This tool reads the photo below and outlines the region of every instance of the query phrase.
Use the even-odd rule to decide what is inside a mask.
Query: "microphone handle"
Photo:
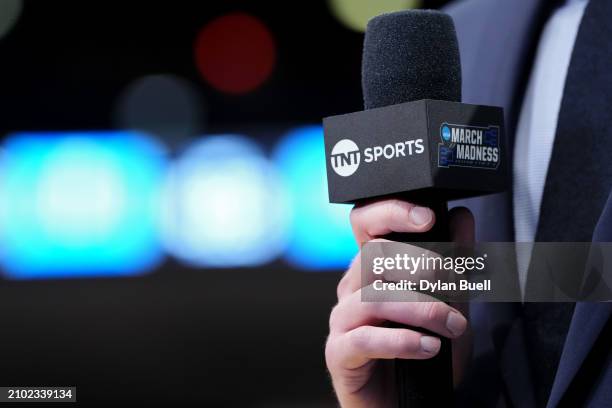
[[[395,366],[396,384],[398,396],[398,408],[445,407],[452,407],[454,400],[451,340],[445,337],[434,334],[421,328],[407,327],[416,331],[433,335],[441,339],[441,347],[439,353],[434,358],[423,360],[415,360],[395,359]],[[436,222],[430,231],[423,233],[394,233],[390,234],[384,237],[397,242],[450,242],[447,202],[441,197],[420,195],[415,198],[411,195],[402,197],[413,203],[431,208],[435,212]]]

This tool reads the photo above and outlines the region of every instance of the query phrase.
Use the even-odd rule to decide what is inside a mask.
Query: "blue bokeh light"
[[[2,200],[0,207],[0,262],[7,276],[16,279],[80,277],[85,276],[122,276],[139,274],[153,269],[162,258],[158,229],[160,186],[166,166],[164,149],[145,135],[137,132],[117,131],[113,132],[78,132],[16,133],[9,136],[5,144],[5,158],[0,179],[0,193]]]
[[[307,126],[294,129],[285,135],[277,147],[274,156],[291,197],[290,205],[292,209],[291,234],[288,248],[285,254],[286,260],[296,267],[311,270],[345,269],[358,250],[353,237],[349,221],[350,205],[329,204],[328,198],[324,149],[323,131],[321,126]]]
[[[219,267],[252,267],[270,262],[281,254],[286,244],[287,230],[287,198],[276,170],[257,145],[245,137],[237,135],[211,135],[192,144],[173,164],[164,194],[166,198],[163,238],[167,251],[184,262],[194,266]]]

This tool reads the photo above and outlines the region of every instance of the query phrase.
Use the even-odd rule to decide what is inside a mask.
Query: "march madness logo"
[[[498,167],[500,158],[500,130],[498,126],[480,127],[459,125],[443,123],[440,128],[440,134],[441,142],[438,146],[438,167],[465,167],[487,169],[495,169]]]

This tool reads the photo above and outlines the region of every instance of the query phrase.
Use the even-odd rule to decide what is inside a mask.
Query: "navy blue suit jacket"
[[[463,102],[501,106],[505,109],[508,136],[511,144],[522,97],[542,25],[547,15],[549,4],[544,0],[468,0],[452,4],[445,10],[454,18],[460,45],[463,82]],[[519,407],[535,406],[534,390],[525,350],[522,323],[516,316],[517,304],[473,304],[471,308],[471,321],[475,333],[474,356],[463,390],[463,396],[470,406],[499,406],[500,402]],[[575,385],[581,381],[580,370],[587,362],[611,315],[612,303],[578,303],[575,308],[547,406],[552,407],[561,405],[612,406],[612,360],[607,352],[597,356],[598,362],[592,369],[598,372],[589,377],[588,384]],[[512,211],[510,194],[500,194],[453,203],[469,207],[475,215],[477,241],[513,241]],[[593,234],[593,241],[612,242],[612,198],[609,198]]]

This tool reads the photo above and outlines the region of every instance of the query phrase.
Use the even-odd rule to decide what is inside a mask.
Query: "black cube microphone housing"
[[[434,100],[420,100],[352,113],[329,117],[323,119],[329,199],[333,203],[354,203],[366,199],[410,192],[414,196],[432,193],[445,201],[503,191],[507,188],[509,181],[504,125],[503,110],[498,107]]]

